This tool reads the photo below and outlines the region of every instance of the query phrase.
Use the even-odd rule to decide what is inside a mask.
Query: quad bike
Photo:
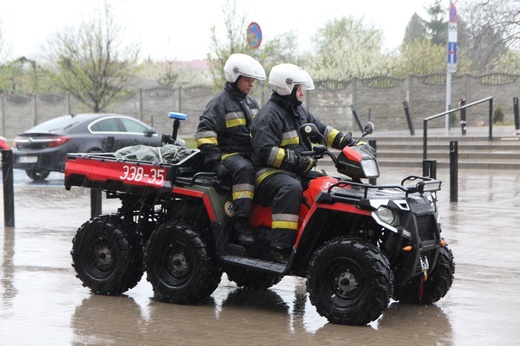
[[[73,240],[72,259],[78,278],[96,294],[119,295],[137,285],[145,271],[157,300],[180,304],[197,303],[209,297],[219,285],[223,271],[238,286],[250,289],[265,289],[277,284],[284,276],[290,275],[306,278],[309,298],[319,314],[336,324],[364,325],[379,318],[392,299],[411,304],[432,304],[446,295],[453,282],[455,267],[452,253],[442,236],[438,216],[436,193],[440,190],[441,181],[425,177],[409,176],[396,185],[372,185],[361,180],[379,177],[379,170],[373,150],[364,144],[345,148],[337,154],[321,143],[305,154],[319,160],[329,157],[337,168],[338,176],[323,175],[310,181],[302,199],[297,239],[290,255],[284,263],[274,262],[269,255],[271,208],[255,205],[251,222],[255,230],[256,244],[246,247],[236,243],[233,228],[233,209],[230,188],[217,179],[215,173],[204,171],[203,160],[198,150],[191,150],[188,156],[175,163],[161,163],[116,159],[108,154],[68,154],[64,184],[68,190],[74,185],[105,190],[108,198],[119,198],[122,203],[116,214],[96,216],[79,228]],[[322,136],[313,124],[304,124],[300,130],[305,137],[315,139]],[[373,131],[373,125],[368,123],[360,139]]]

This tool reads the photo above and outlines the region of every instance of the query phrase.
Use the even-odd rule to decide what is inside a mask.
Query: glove
[[[303,173],[307,172],[313,168],[315,165],[316,167],[316,162],[313,158],[305,156],[299,156],[299,162],[297,166],[297,173]]]
[[[347,132],[342,138],[340,141],[339,146],[340,146],[339,149],[342,149],[347,146],[352,146],[356,143],[355,142],[352,138],[352,134],[351,132]]]
[[[284,160],[284,164],[282,168],[293,173],[304,173],[308,171],[316,165],[316,163],[314,159],[308,156],[303,156],[299,153],[292,150],[286,150],[286,154]]]

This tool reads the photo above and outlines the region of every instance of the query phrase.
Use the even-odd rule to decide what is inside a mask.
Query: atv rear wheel
[[[140,236],[136,231],[136,225],[125,220],[117,214],[98,216],[88,221],[79,228],[73,240],[73,246],[71,252],[73,262],[72,264],[77,273],[77,277],[82,281],[84,286],[89,287],[95,294],[112,295],[119,295],[136,286],[144,273],[143,262],[143,244]]]
[[[402,303],[420,305],[430,305],[439,300],[447,294],[453,282],[455,270],[454,258],[451,250],[445,246],[440,248],[437,262],[435,267],[429,275],[427,280],[423,281],[423,275],[414,277],[407,281],[405,285],[396,287],[393,298]]]
[[[171,303],[184,304],[197,303],[209,297],[217,287],[221,279],[222,270],[217,259],[213,244],[199,227],[186,221],[175,220],[159,226],[151,235],[146,250],[147,279],[152,285],[157,299]]]
[[[328,319],[330,323],[352,325],[364,325],[377,319],[387,308],[393,288],[393,277],[388,259],[384,256],[376,246],[352,238],[336,237],[326,242],[317,249],[311,259],[307,275],[307,289],[311,303],[315,306],[318,313]]]
[[[225,270],[229,280],[235,282],[238,287],[242,287],[249,290],[264,290],[275,285],[281,281],[282,277],[278,275],[252,270],[245,268],[239,267],[233,266],[235,267],[228,266]]]

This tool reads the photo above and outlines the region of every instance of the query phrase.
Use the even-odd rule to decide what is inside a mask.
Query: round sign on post
[[[456,23],[457,21],[458,15],[457,10],[454,3],[451,3],[451,5],[449,11],[449,22],[452,23]]]
[[[260,27],[258,23],[254,22],[250,23],[247,29],[247,41],[251,48],[256,49],[261,45],[262,39],[262,32]]]

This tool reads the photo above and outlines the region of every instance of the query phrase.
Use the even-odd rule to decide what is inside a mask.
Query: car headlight
[[[397,225],[398,223],[398,217],[397,213],[386,207],[379,207],[375,212],[381,221],[390,225]]]

